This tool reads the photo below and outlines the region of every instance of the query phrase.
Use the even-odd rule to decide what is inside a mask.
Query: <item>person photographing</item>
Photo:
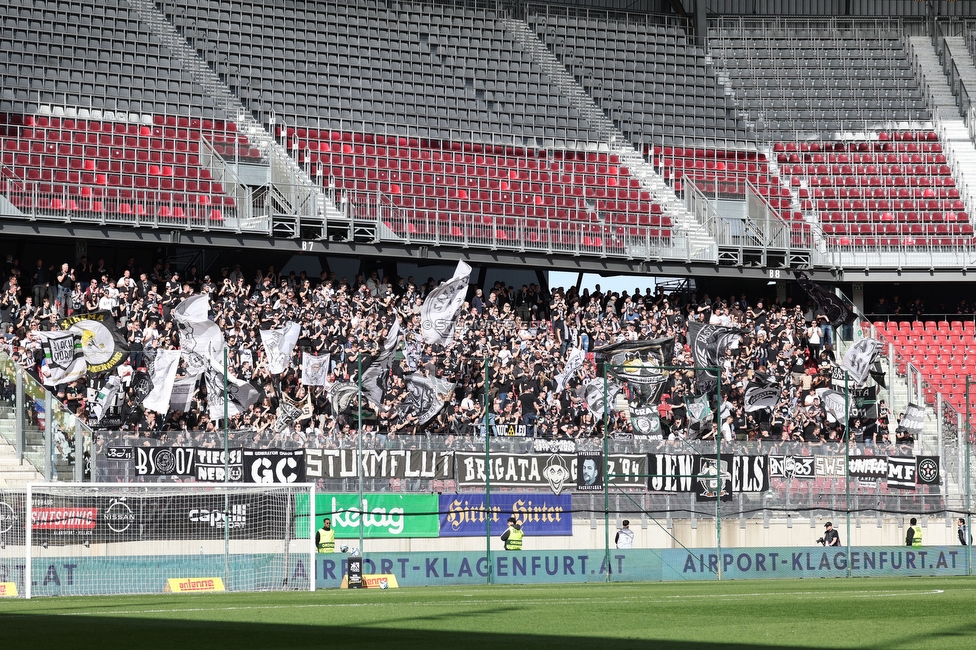
[[[825,546],[841,546],[840,541],[839,534],[833,527],[831,522],[827,522],[825,525],[825,532],[823,536],[816,541]]]

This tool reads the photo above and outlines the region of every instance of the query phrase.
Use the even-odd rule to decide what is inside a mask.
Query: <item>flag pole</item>
[[[486,515],[486,536],[487,584],[492,584],[491,537],[490,529],[492,512],[490,496],[491,492],[490,483],[491,466],[490,461],[490,440],[489,433],[490,419],[489,415],[490,411],[489,371],[491,357],[486,355],[484,361],[484,395],[485,405],[484,426],[485,478],[486,499],[485,503]]]
[[[223,440],[224,454],[225,484],[229,483],[229,407],[228,384],[228,349],[225,342],[223,350]],[[224,583],[229,586],[229,526],[231,517],[229,499],[229,492],[225,488],[224,521]]]
[[[357,429],[358,447],[357,470],[360,513],[359,522],[359,546],[360,552],[362,555],[364,544],[364,519],[366,515],[364,501],[363,468],[362,469],[363,449],[362,414],[362,401],[363,397],[362,384],[362,351],[357,352],[357,383],[358,395],[357,402],[358,406],[357,411]]]
[[[607,363],[604,361],[603,394],[603,456],[603,468],[605,503],[605,563],[607,568],[606,575],[607,582],[611,582],[611,572],[609,538],[609,482],[608,469],[609,447],[608,414],[609,406],[607,402],[608,394]]]
[[[852,577],[850,547],[851,549],[851,512],[850,473],[849,469],[850,461],[850,447],[851,443],[850,426],[850,405],[849,382],[849,371],[845,370],[845,444],[845,498],[846,520],[846,572],[848,578]]]
[[[715,474],[716,478],[716,534],[718,562],[717,573],[717,579],[721,581],[723,570],[722,551],[721,528],[721,497],[723,482],[721,467],[722,411],[722,366],[715,368],[717,379],[717,415],[718,429],[716,433],[716,470]]]

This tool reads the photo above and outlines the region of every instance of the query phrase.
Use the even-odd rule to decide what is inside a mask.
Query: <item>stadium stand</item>
[[[219,154],[233,158],[260,159],[260,153],[249,146],[246,137],[237,135],[234,124],[206,119],[157,116],[137,123],[102,119],[77,119],[38,115],[0,115],[0,134],[2,141],[3,187],[12,204],[22,210],[58,214],[67,218],[103,220],[108,213],[114,221],[131,219],[133,223],[182,223],[205,228],[222,223],[225,212],[236,214],[234,196],[229,196],[220,182],[215,181],[204,161]]]
[[[671,145],[687,147],[716,146],[726,147],[729,143],[754,141],[743,124],[737,120],[712,69],[706,65],[704,49],[691,43],[682,19],[642,14],[623,14],[545,5],[528,5],[526,20],[593,98],[615,122],[628,139],[640,145]]]
[[[559,93],[511,35],[497,24],[497,11],[431,3],[332,2],[270,10],[265,2],[238,3],[232,8],[215,0],[187,3],[163,3],[164,12],[200,53],[226,63],[230,85],[252,109],[275,112],[279,119],[295,126],[340,131],[369,131],[443,140],[496,141],[499,136],[513,138],[534,137],[585,142],[595,142],[588,125]],[[238,25],[249,25],[253,28],[244,32]]]
[[[639,239],[646,236],[658,241],[670,237],[670,220],[615,155],[602,152],[581,152],[439,141],[375,134],[332,132],[288,127],[285,134],[298,150],[301,162],[311,164],[315,173],[360,210],[368,210],[371,198],[385,197],[409,218],[401,224],[387,223],[392,230],[422,238],[435,228],[443,241],[502,240],[545,242],[557,249],[579,247],[602,248],[607,240]]]
[[[881,132],[874,140],[816,141],[777,143],[774,147],[781,172],[795,191],[803,210],[816,216],[830,242],[838,246],[899,247],[925,244],[948,247],[972,243],[973,228],[934,131]]]
[[[739,111],[746,113],[761,139],[771,142],[823,137],[837,132],[874,130],[886,123],[927,122],[931,119],[905,49],[904,34],[897,20],[855,21],[827,18],[809,21],[767,20],[744,18],[717,18],[710,22],[709,47],[718,70],[735,94]]]
[[[920,321],[875,321],[874,325],[877,332],[900,352],[897,371],[904,375],[909,359],[925,377],[927,384],[923,391],[927,402],[933,405],[936,393],[942,392],[944,398],[959,413],[965,413],[965,391],[966,377],[973,375],[972,359],[976,358],[976,329],[972,320]]]

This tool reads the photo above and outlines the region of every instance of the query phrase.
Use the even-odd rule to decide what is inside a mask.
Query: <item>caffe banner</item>
[[[500,536],[507,527],[507,520],[511,515],[517,518],[527,536],[572,536],[572,495],[568,493],[557,495],[549,493],[506,493],[491,493],[490,508],[483,493],[439,495],[440,537],[485,537],[487,524],[492,537]]]
[[[406,450],[364,450],[360,463],[357,449],[305,449],[306,476],[310,481],[319,478],[334,479],[358,478],[361,465],[363,478],[432,479],[446,480],[454,478],[454,452],[446,451]]]
[[[487,465],[485,454],[480,452],[456,452],[457,483],[459,487],[484,487],[487,477],[493,487],[532,488],[550,488],[554,494],[560,494],[563,489],[578,485],[582,473],[579,458],[576,454],[539,454],[491,453]],[[619,454],[610,456],[606,469],[612,486],[619,487],[641,487],[646,481],[646,454]]]

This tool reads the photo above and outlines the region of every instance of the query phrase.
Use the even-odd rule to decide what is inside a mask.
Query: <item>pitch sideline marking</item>
[[[204,611],[240,611],[345,607],[386,606],[399,606],[408,603],[397,602],[345,603],[316,603],[300,605],[258,605],[190,608],[116,610],[111,614],[118,615],[177,613],[188,613]],[[720,595],[712,594],[674,595],[651,599],[626,596],[619,599],[655,602],[677,599],[723,599],[748,597],[792,596],[819,599],[835,598],[837,594],[825,594],[821,592],[806,591],[802,592],[776,592]],[[924,591],[861,590],[848,593],[857,598],[938,595],[946,592],[942,588]],[[536,599],[520,600],[519,603],[542,604],[553,604],[575,602],[586,602],[594,599],[586,597],[573,597],[560,599]],[[65,612],[46,614],[53,616],[93,616],[96,612]],[[476,604],[497,603],[497,598],[488,600],[469,600],[464,602]],[[7,614],[3,618],[34,616],[38,614]],[[428,600],[412,602],[412,604],[431,604]]]

